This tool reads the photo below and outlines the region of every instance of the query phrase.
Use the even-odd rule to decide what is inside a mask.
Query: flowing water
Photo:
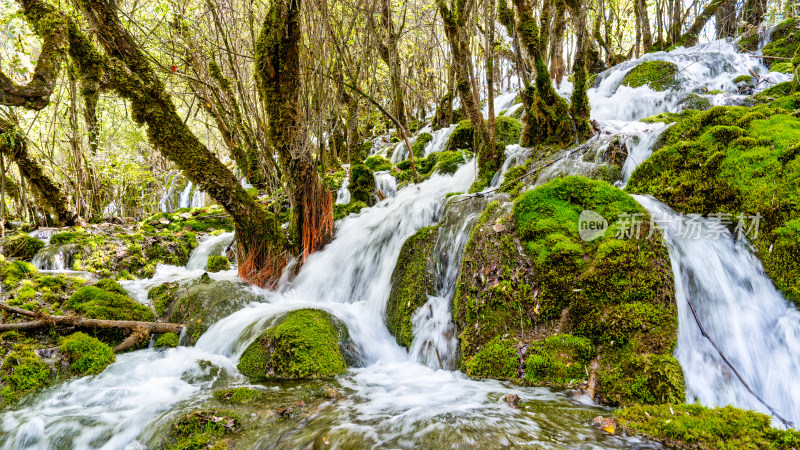
[[[453,175],[434,174],[428,181],[398,189],[388,174],[377,173],[376,181],[388,199],[338,222],[336,237],[325,249],[312,255],[294,278],[284,277],[278,289],[268,292],[243,285],[233,270],[210,274],[213,281],[229,282],[257,299],[212,325],[195,346],[163,350],[146,349],[119,355],[116,362],[97,376],[81,378],[46,389],[1,415],[0,440],[5,449],[93,448],[130,449],[157,446],[171,421],[181,414],[207,405],[212,390],[247,383],[235,368],[239,357],[257,335],[283,313],[305,307],[327,310],[345,323],[358,350],[358,366],[331,382],[346,398],[308,415],[299,426],[290,422],[255,430],[243,448],[291,448],[329,444],[335,447],[395,447],[528,446],[567,448],[658,448],[656,444],[633,438],[608,435],[588,425],[592,417],[610,412],[568,391],[522,387],[493,380],[470,380],[458,371],[447,370],[457,358],[457,340],[449,309],[462,255],[470,231],[486,199],[446,203],[446,193],[467,191],[475,177],[475,163],[465,164]],[[710,405],[732,404],[764,411],[765,407],[740,385],[699,332],[687,304],[691,300],[702,323],[757,394],[788,419],[800,421],[800,406],[791,403],[800,393],[788,375],[799,373],[800,314],[781,299],[744,243],[735,244],[729,237],[719,240],[667,239],[675,275],[680,325],[677,355],[686,374],[687,400]],[[648,157],[665,125],[635,122],[645,116],[681,108],[678,94],[618,86],[633,63],[625,63],[598,76],[598,85],[589,92],[594,117],[605,131],[580,150],[579,162],[569,153],[546,176],[577,172],[601,163],[612,140],[623,140],[629,156],[618,178],[623,186],[636,166]],[[383,324],[392,272],[404,241],[419,228],[441,222],[432,262],[437,284],[428,301],[414,316],[415,339],[410,352],[399,346]],[[676,61],[686,89],[722,89],[729,92],[712,101],[739,102],[731,79],[753,67],[763,72],[754,59],[734,53],[729,43],[715,42],[688,49],[648,55],[643,58]],[[159,266],[153,278],[121,283],[137,301],[147,303],[147,290],[169,280],[188,283],[203,275],[208,255],[222,253],[234,237],[229,233],[205,239],[193,253],[186,267]],[[502,184],[505,169],[525,161],[529,149],[509,145],[506,164],[492,185]],[[316,384],[308,383],[267,383],[262,389],[289,399],[296,390]],[[423,155],[442,150],[456,125],[435,132]],[[651,199],[637,198],[654,216],[675,218],[674,213]],[[503,398],[510,393],[521,396],[525,406],[513,409]],[[193,203],[196,196],[188,184],[182,191],[180,204]],[[517,107],[509,93],[494,100],[497,107]],[[348,194],[346,182],[337,195],[337,204]],[[397,145],[391,160],[402,157],[404,145]]]

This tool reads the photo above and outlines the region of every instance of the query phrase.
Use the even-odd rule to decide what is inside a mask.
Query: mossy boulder
[[[87,318],[109,320],[155,321],[156,317],[148,307],[115,290],[105,290],[100,285],[80,287],[64,304],[65,308]]]
[[[464,150],[473,150],[473,128],[471,122],[468,120],[461,120],[449,137],[446,149],[449,151]]]
[[[362,202],[370,206],[375,204],[376,200],[375,194],[376,186],[373,172],[365,164],[354,164],[350,170],[350,181],[348,186],[351,196],[351,201],[356,202]]]
[[[678,71],[677,65],[671,62],[661,61],[645,61],[635,67],[626,74],[621,83],[622,85],[634,88],[647,85],[652,89],[656,91],[661,91],[677,89],[681,86],[677,79]]]
[[[248,288],[243,282],[220,281],[210,280],[207,276],[180,286],[176,284],[168,285],[163,288],[155,287],[160,290],[152,295],[156,309],[164,308],[163,317],[169,322],[184,324],[186,328],[185,337],[186,345],[194,345],[206,330],[213,324],[243,307],[258,298]]]
[[[233,411],[221,409],[205,409],[193,411],[179,418],[171,427],[168,435],[162,447],[169,450],[222,449],[227,449],[230,443],[228,439],[236,434],[243,426],[243,421],[240,415]]]
[[[228,231],[233,231],[234,227],[232,219],[220,205],[195,208],[185,208],[179,209],[172,213],[157,213],[141,221],[142,229],[146,231],[157,230],[155,231],[165,230],[176,232],[184,231],[203,232],[209,232],[217,230]]]
[[[729,406],[718,408],[707,408],[697,404],[674,404],[676,405],[635,406],[615,411],[614,416],[618,418],[620,426],[629,434],[642,434],[660,441],[673,448],[732,449],[790,449],[800,447],[800,432],[793,430],[782,430],[771,427],[771,418],[765,414],[739,409]]]
[[[45,362],[26,344],[20,343],[10,345],[10,351],[6,354],[0,367],[0,381],[2,385],[0,392],[4,404],[14,403],[24,396],[48,386],[54,380],[54,375],[49,365]]]
[[[679,104],[679,106],[683,109],[701,110],[702,111],[709,109],[711,107],[711,103],[709,99],[694,93],[689,93],[683,98]],[[664,114],[670,114],[668,113],[661,113]]]
[[[519,143],[522,131],[522,124],[518,119],[513,117],[500,116],[495,119],[496,129],[495,137],[498,147],[503,148],[508,145]],[[450,137],[446,149],[449,151],[463,150],[474,151],[473,144],[474,135],[472,125],[469,120],[462,120],[456,127]]]
[[[7,262],[4,258],[0,260],[0,279],[2,279],[4,287],[8,290],[15,288],[22,280],[31,279],[37,276],[38,272],[32,264],[22,261]]]
[[[435,161],[435,171],[442,174],[452,174],[456,172],[460,166],[466,163],[471,156],[471,152],[459,151],[446,151],[433,154],[431,160],[431,161]]]
[[[367,203],[360,201],[352,201],[346,204],[337,204],[333,206],[334,220],[339,220],[351,214],[358,213],[364,208],[368,207]]]
[[[685,117],[662,135],[661,147],[633,173],[627,188],[628,192],[652,195],[679,211],[707,216],[712,213],[727,214],[734,226],[740,214],[750,216],[761,215],[757,236],[752,234],[747,238],[755,248],[767,274],[788,299],[800,305],[800,194],[800,145],[800,119],[787,114],[784,110],[763,106],[751,107],[715,107],[705,112]]]
[[[207,268],[208,272],[214,273],[227,270],[230,270],[231,266],[230,260],[226,257],[221,255],[209,255],[207,262]]]
[[[240,372],[254,382],[278,379],[311,379],[331,377],[342,374],[346,371],[349,337],[346,326],[327,312],[314,309],[302,309],[288,313],[281,317],[269,328],[260,335],[244,352],[237,366]]]
[[[432,253],[438,234],[438,226],[422,228],[405,241],[403,245],[391,278],[391,291],[387,301],[385,323],[390,332],[396,339],[399,345],[409,348],[413,341],[413,332],[412,317],[419,308],[427,302],[428,294],[436,289],[431,259]]]
[[[430,133],[420,133],[417,137],[415,141],[412,145],[412,151],[415,158],[419,158],[423,156],[425,146],[431,141],[432,141],[433,137]]]
[[[367,158],[364,163],[368,168],[374,172],[386,171],[391,170],[393,166],[390,160],[385,157],[381,155],[375,155]]]
[[[6,257],[19,259],[26,261],[30,261],[45,245],[42,241],[30,236],[26,233],[18,233],[4,239],[2,245],[3,253]]]
[[[154,348],[173,348],[179,346],[179,337],[177,334],[169,332],[171,333],[165,333],[158,337],[154,343]]]
[[[76,332],[62,339],[60,349],[69,364],[70,369],[74,374],[83,375],[95,375],[100,373],[110,364],[115,361],[115,356],[111,347],[97,339],[81,332]]]
[[[763,63],[770,68],[781,60],[776,58],[792,58],[800,45],[800,18],[791,18],[782,22],[773,29],[770,42],[762,48],[762,55],[774,58],[764,58]]]
[[[514,381],[537,385],[572,386],[586,378],[588,362],[597,357],[597,377],[602,380],[596,394],[600,400],[614,404],[631,404],[684,396],[682,374],[654,372],[646,384],[650,387],[671,386],[675,391],[668,394],[631,389],[631,384],[647,371],[638,360],[668,358],[678,365],[671,355],[677,340],[677,315],[669,257],[657,230],[650,230],[647,212],[628,195],[607,183],[579,177],[564,177],[520,195],[515,203],[490,203],[472,232],[466,247],[453,305],[454,315],[459,331],[461,364],[469,375],[508,378],[512,367],[520,367]],[[580,237],[579,216],[583,210],[592,210],[608,220],[611,226],[595,240],[585,241]],[[617,222],[619,215],[634,214],[643,222],[637,237],[630,239],[617,239],[613,229],[623,227]],[[503,368],[497,374],[485,368]]]
[[[152,288],[148,292],[148,300],[151,302],[158,317],[163,317],[167,309],[172,303],[174,300],[176,292],[179,286],[178,282],[167,282]]]

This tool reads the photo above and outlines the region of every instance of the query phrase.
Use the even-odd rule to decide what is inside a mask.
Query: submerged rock
[[[263,381],[275,379],[310,379],[330,377],[344,373],[347,368],[348,362],[352,362],[352,346],[346,326],[340,321],[325,311],[313,309],[302,309],[290,312],[277,319],[276,323],[265,331],[246,349],[237,366],[240,372],[252,381]]]
[[[661,91],[677,89],[680,85],[677,79],[678,72],[678,68],[675,63],[664,61],[644,61],[628,72],[623,79],[621,84],[633,88],[647,85],[655,91]]]

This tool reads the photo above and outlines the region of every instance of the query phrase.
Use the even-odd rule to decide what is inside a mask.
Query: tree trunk
[[[743,12],[744,20],[747,24],[756,27],[760,26],[763,23],[767,5],[767,0],[746,0]]]
[[[279,0],[272,3],[265,19],[256,46],[256,72],[261,94],[269,119],[268,136],[278,154],[280,164],[287,179],[287,183],[293,208],[293,227],[305,258],[326,243],[333,234],[332,195],[322,184],[308,145],[302,140],[301,131],[300,89],[301,85],[300,56],[301,29],[300,16],[301,0]]]
[[[9,122],[0,121],[0,153],[16,163],[22,176],[29,182],[37,198],[46,209],[53,214],[55,223],[64,226],[74,225],[77,217],[75,213],[69,206],[66,195],[62,191],[59,186],[46,175],[39,163],[28,154],[28,143],[22,132]]]
[[[637,14],[640,20],[641,33],[643,49],[643,53],[649,52],[653,46],[653,39],[649,19],[646,0],[636,0],[635,6],[637,11]]]
[[[719,8],[715,13],[716,23],[716,38],[721,39],[729,37],[735,37],[737,32],[737,10],[735,1],[729,1]]]
[[[590,122],[590,105],[587,93],[588,89],[587,82],[587,55],[590,43],[588,39],[587,19],[588,11],[588,2],[574,1],[572,7],[573,22],[576,33],[576,50],[573,68],[574,80],[574,85],[571,97],[570,111],[579,141],[587,139],[592,135],[592,128]]]
[[[404,128],[408,129],[405,101],[405,91],[403,87],[403,80],[398,47],[399,35],[399,31],[395,29],[391,16],[391,5],[389,0],[381,0],[381,27],[384,29],[378,39],[379,54],[386,65],[389,71],[392,94],[393,115],[401,123]]]
[[[712,0],[697,17],[694,22],[687,31],[680,39],[680,44],[686,47],[692,46],[696,44],[699,38],[699,34],[708,21],[716,12],[720,8],[724,6],[728,3],[735,0]]]

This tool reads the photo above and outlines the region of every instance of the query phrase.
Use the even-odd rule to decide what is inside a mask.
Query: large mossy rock
[[[662,91],[679,88],[680,84],[677,79],[678,71],[677,65],[671,62],[661,61],[645,61],[635,67],[626,74],[621,83],[623,85],[635,88],[646,85],[656,91]]]
[[[112,280],[100,280],[95,286],[85,286],[78,289],[64,304],[65,309],[71,310],[80,315],[87,318],[107,320],[119,320],[152,321],[156,319],[152,311],[146,306],[129,297],[119,285]]]
[[[438,226],[424,227],[407,239],[403,245],[391,278],[392,288],[387,303],[385,320],[387,328],[401,346],[409,348],[413,341],[413,332],[412,317],[418,309],[427,302],[429,293],[434,293],[436,288],[431,256],[438,234]]]
[[[779,108],[771,108],[763,105],[752,108],[736,107],[714,107],[705,112],[686,115],[662,135],[661,147],[633,173],[627,188],[628,192],[652,195],[680,212],[708,215],[717,213],[728,214],[731,228],[736,225],[740,214],[750,216],[761,215],[757,236],[752,234],[746,237],[755,248],[767,274],[788,299],[800,305],[800,143],[800,119]]]
[[[671,355],[677,340],[677,315],[669,257],[657,230],[650,230],[647,212],[624,192],[606,183],[579,177],[566,177],[522,194],[514,204],[490,203],[475,228],[466,247],[453,307],[459,331],[461,366],[469,376],[501,378],[537,385],[564,386],[576,385],[585,379],[590,360],[596,360],[596,373],[600,383],[595,396],[606,402],[616,404],[679,402],[684,398],[683,377],[678,362]],[[590,241],[581,240],[579,232],[579,216],[583,210],[591,210],[605,218],[611,226],[599,237]],[[637,239],[616,239],[614,231],[620,214],[637,214],[642,223]]]
[[[516,118],[503,116],[499,116],[495,119],[496,129],[496,142],[499,148],[505,148],[506,145],[519,144],[522,130],[522,123]],[[448,151],[464,150],[473,151],[473,128],[470,120],[464,120],[459,122],[449,139],[446,147]]]
[[[245,283],[226,281],[215,281],[204,275],[199,279],[185,285],[174,282],[165,283],[151,289],[148,293],[148,297],[157,313],[168,322],[181,323],[186,326],[185,339],[185,345],[194,345],[210,326],[257,299]]]
[[[375,204],[376,200],[375,194],[376,186],[374,175],[372,171],[365,164],[354,164],[350,170],[350,181],[348,187],[351,194],[351,202],[362,202],[370,206]]]
[[[782,59],[773,59],[776,58],[792,58],[800,45],[800,18],[791,18],[782,22],[773,29],[770,37],[770,41],[762,50],[763,55],[773,57],[763,59],[764,65],[771,68],[774,64],[781,63]]]
[[[237,366],[240,372],[254,382],[278,379],[313,379],[330,377],[342,374],[346,372],[352,346],[346,326],[340,321],[325,311],[313,309],[302,309],[287,313],[260,335],[244,352]]]
[[[31,261],[34,256],[46,245],[43,242],[25,233],[18,233],[4,239],[2,242],[2,253],[7,257],[14,258],[26,261]]]

